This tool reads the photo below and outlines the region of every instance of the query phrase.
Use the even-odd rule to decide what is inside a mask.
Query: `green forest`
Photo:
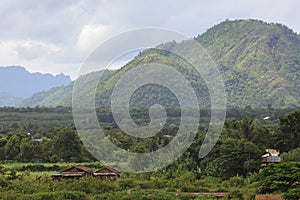
[[[41,107],[32,107],[22,108],[4,107],[0,108],[1,123],[0,128],[0,178],[1,198],[6,199],[162,199],[215,199],[214,193],[224,193],[226,199],[254,199],[256,194],[280,194],[286,199],[300,199],[300,110],[294,109],[275,109],[269,106],[264,109],[255,110],[250,107],[242,109],[229,109],[220,139],[209,155],[202,159],[198,159],[198,154],[207,129],[210,116],[209,110],[201,110],[201,116],[199,130],[191,146],[175,163],[155,172],[138,174],[130,173],[122,173],[121,178],[114,182],[89,178],[70,180],[52,181],[50,176],[67,167],[80,164],[96,169],[104,165],[93,158],[83,145],[78,136],[73,121],[71,108],[58,106],[53,108]],[[151,152],[168,144],[177,131],[180,112],[176,109],[167,109],[168,119],[163,129],[155,136],[143,139],[128,136],[119,129],[115,124],[110,110],[103,108],[97,108],[98,120],[111,140],[119,146],[133,152]],[[265,154],[265,150],[270,148],[280,150],[281,162],[261,167],[261,156]],[[131,109],[131,115],[141,125],[149,123],[148,109]],[[191,193],[209,193],[211,196],[195,195]],[[269,119],[264,119],[267,115]]]

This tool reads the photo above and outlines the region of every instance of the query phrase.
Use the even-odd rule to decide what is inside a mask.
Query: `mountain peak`
[[[0,67],[0,91],[11,94],[11,95],[23,98],[28,97],[35,93],[55,87],[69,84],[71,82],[70,77],[63,74],[56,75],[56,76],[49,74],[43,74],[38,72],[36,73],[31,73],[21,66],[7,66],[5,67]]]
[[[300,66],[300,36],[287,26],[276,23],[269,23],[257,20],[235,20],[233,21],[226,21],[212,27],[205,33],[195,38],[209,53],[218,65],[226,84],[226,88],[229,97],[238,97],[238,101],[231,98],[231,106],[238,102],[244,106],[255,104],[255,108],[260,105],[272,104],[278,107],[293,106],[300,105],[299,98],[299,92]]]

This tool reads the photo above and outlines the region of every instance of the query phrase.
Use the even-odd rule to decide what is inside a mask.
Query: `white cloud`
[[[16,44],[16,48],[15,49],[17,52],[19,56],[19,58],[23,59],[28,60],[36,59],[42,57],[46,57],[56,52],[60,51],[60,47],[56,45],[42,42],[37,41],[33,41],[28,39],[29,40],[24,40],[13,42],[14,43]]]
[[[67,74],[71,75],[73,79],[77,76],[79,64],[75,70],[76,64],[72,63],[66,63],[62,62],[62,63],[53,62],[49,57],[53,57],[56,54],[60,54],[58,53],[62,51],[61,47],[56,45],[28,39],[29,40],[8,40],[0,42],[0,65],[3,66],[17,65],[18,66],[25,66],[29,71],[34,72],[50,73],[54,74],[58,74],[62,72],[68,72]]]
[[[84,25],[79,35],[78,42],[77,40],[77,45],[80,50],[84,52],[88,52],[92,50],[101,43],[111,36],[114,31],[114,27],[108,25],[98,24],[91,24],[87,25]]]

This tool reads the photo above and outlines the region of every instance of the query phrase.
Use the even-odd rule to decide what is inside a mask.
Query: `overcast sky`
[[[127,0],[76,0],[48,0],[40,1],[26,0],[22,1],[12,0],[0,0],[0,66],[20,65],[32,72],[39,72],[56,74],[63,73],[70,75],[74,80],[77,76],[81,65],[92,50],[103,41],[116,34],[133,29],[147,27],[160,27],[178,31],[190,37],[197,36],[212,26],[228,19],[260,19],[269,22],[278,22],[286,25],[300,34],[300,23],[299,18],[300,0],[247,0],[243,1],[229,0],[193,0],[189,1],[171,0],[153,0],[149,1]]]

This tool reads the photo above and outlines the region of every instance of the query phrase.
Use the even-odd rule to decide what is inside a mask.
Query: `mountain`
[[[32,107],[37,105],[50,106],[71,106],[72,94],[74,82],[73,80],[72,82],[65,86],[55,87],[50,89],[50,90],[38,92],[29,97],[24,99],[16,105],[19,107],[25,107],[29,106]],[[82,82],[84,82],[87,86],[91,84],[89,82],[93,81],[99,77],[101,75],[103,75],[103,81],[112,76],[114,72],[115,71],[111,71],[107,70],[106,71],[102,71],[94,72],[84,76],[80,77],[77,81]]]
[[[225,82],[228,99],[228,105],[234,107],[235,105],[240,106],[266,107],[268,103],[276,107],[291,107],[300,106],[300,36],[284,25],[253,20],[238,20],[236,21],[226,21],[209,29],[206,33],[195,38],[209,53],[216,62]]]
[[[0,89],[1,99],[0,106],[8,106],[15,105],[23,98],[29,97],[35,93],[38,92],[51,89],[51,88],[60,86],[67,85],[71,82],[70,77],[63,74],[61,74],[54,76],[50,74],[35,73],[31,73],[27,71],[24,67],[16,66],[11,66],[7,67],[0,67]]]
[[[0,90],[0,106],[14,106],[19,103],[22,99],[22,98],[15,96],[15,95],[4,92],[1,92]]]
[[[260,108],[272,105],[274,107],[293,107],[300,106],[300,36],[284,25],[254,20],[238,20],[232,21],[226,20],[194,38],[198,42],[204,47],[215,62],[222,76],[225,86],[227,97],[227,107],[243,107],[250,106],[254,108]],[[186,62],[168,52],[155,49],[149,49],[142,52],[122,68],[111,73],[107,77],[97,89],[96,101],[96,105],[109,106],[110,98],[113,88],[118,80],[124,73],[138,64],[149,63],[158,63],[170,65],[177,69],[190,83],[194,89],[201,103],[205,106],[209,106],[209,97],[207,88],[205,83],[199,74]],[[175,96],[168,89],[154,85],[146,85],[136,91],[132,96],[131,105],[139,107],[143,106],[147,107],[155,103],[160,103],[167,106],[179,106]],[[43,93],[43,97],[42,101],[36,101],[34,105],[60,105],[71,106],[71,94],[64,94],[64,99],[62,102],[59,95],[54,99],[55,94],[60,93],[56,90]],[[186,46],[185,41],[179,43],[171,42],[160,45],[165,49],[172,50],[179,49],[187,54],[193,55],[194,50]],[[57,89],[61,91],[72,87],[71,85]],[[86,79],[89,80],[89,75],[86,75]]]

